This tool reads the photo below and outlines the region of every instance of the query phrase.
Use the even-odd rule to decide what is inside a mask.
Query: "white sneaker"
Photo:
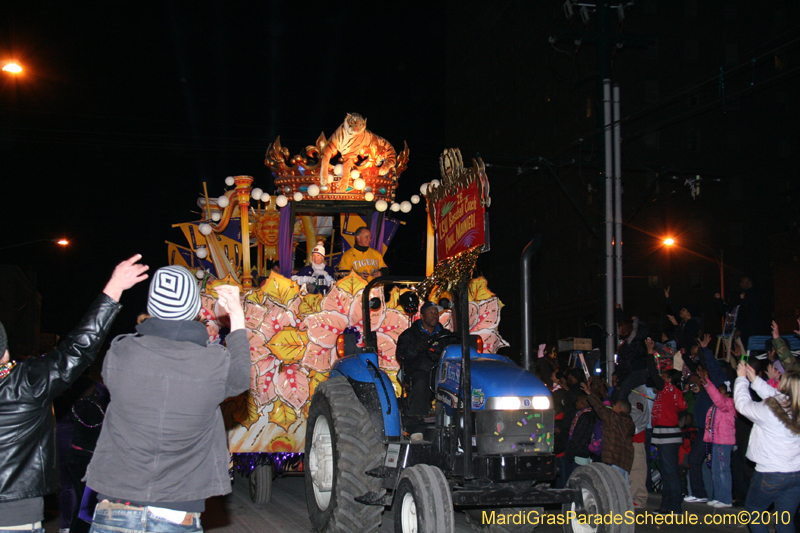
[[[707,505],[714,507],[719,503],[717,500],[712,500],[707,502]]]
[[[732,507],[732,504],[730,503],[717,502],[713,505],[716,508],[728,508]]]
[[[704,503],[708,501],[707,498],[701,498],[693,496],[687,496],[684,498],[684,502],[691,503]]]

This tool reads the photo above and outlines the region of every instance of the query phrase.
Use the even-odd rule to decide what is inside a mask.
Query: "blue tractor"
[[[557,489],[550,487],[557,474],[554,444],[554,412],[550,390],[532,373],[502,355],[479,353],[465,328],[449,335],[458,343],[447,346],[439,360],[433,388],[435,400],[434,414],[422,420],[407,418],[387,375],[379,369],[375,334],[365,333],[364,348],[355,347],[354,339],[340,338],[340,355],[328,379],[316,389],[309,408],[305,444],[305,477],[308,511],[315,532],[377,532],[384,509],[393,506],[396,533],[446,533],[454,531],[454,509],[463,510],[474,529],[493,532],[531,531],[543,520],[542,505],[561,504],[564,532],[633,533],[632,524],[593,525],[589,516],[634,512],[630,491],[623,477],[609,466],[597,463],[576,468],[566,488]],[[531,363],[529,272],[532,255],[539,243],[534,240],[523,254],[523,361],[528,367]],[[382,277],[371,281],[363,291],[364,330],[369,333],[369,289],[380,283],[413,283],[421,280]],[[457,323],[462,324],[463,310],[467,310],[467,280],[463,280],[455,307]]]

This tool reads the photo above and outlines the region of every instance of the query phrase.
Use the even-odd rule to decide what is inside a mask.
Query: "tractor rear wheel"
[[[439,468],[425,464],[418,464],[403,470],[394,498],[395,533],[454,533],[455,529],[452,496],[451,490],[443,473]]]
[[[624,479],[622,475],[610,466],[600,463],[593,463],[576,468],[570,477],[570,484],[576,484],[581,491],[583,499],[584,510],[579,513],[577,502],[563,504],[563,512],[577,517],[566,522],[563,528],[564,533],[634,533],[634,524],[624,524],[627,510],[633,512],[633,504],[628,483]],[[597,515],[614,517],[618,515],[623,516],[623,524],[599,524],[593,523],[592,518]]]
[[[370,492],[382,494],[380,479],[368,476],[365,472],[380,466],[385,454],[385,446],[378,440],[369,415],[355,394],[348,380],[340,375],[320,384],[312,399],[308,414],[304,458],[306,496],[310,519],[314,530],[320,533],[349,532],[374,533],[380,526],[383,507],[361,504],[354,499]]]

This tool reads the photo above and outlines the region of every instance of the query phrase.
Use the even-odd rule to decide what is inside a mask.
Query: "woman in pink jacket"
[[[730,461],[733,448],[736,442],[735,437],[735,412],[734,401],[724,384],[718,388],[704,376],[700,379],[714,404],[707,413],[704,438],[708,453],[710,447],[713,488],[713,493],[709,494],[707,505],[718,508],[728,508],[732,506],[732,482]]]

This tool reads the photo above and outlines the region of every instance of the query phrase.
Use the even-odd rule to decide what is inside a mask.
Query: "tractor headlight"
[[[550,408],[550,398],[546,396],[534,396],[532,399],[532,405],[533,409],[542,410],[546,410]]]
[[[518,410],[521,406],[521,402],[519,397],[495,397],[493,404],[494,404],[493,408],[497,410]]]

